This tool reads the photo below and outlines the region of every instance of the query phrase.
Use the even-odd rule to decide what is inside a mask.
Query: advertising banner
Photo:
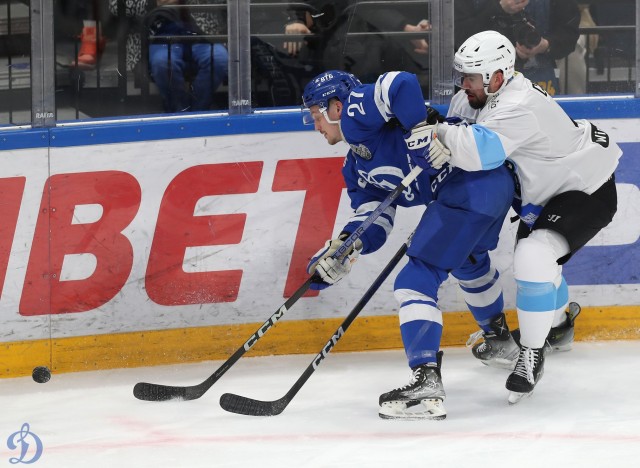
[[[314,132],[277,132],[21,149],[0,152],[3,227],[0,233],[0,323],[0,341],[5,342],[151,330],[262,322],[267,314],[305,281],[307,260],[330,238],[340,232],[351,211],[340,172],[347,145],[328,146],[323,136]],[[564,269],[572,298],[585,306],[639,305],[640,148],[634,119],[593,121],[620,143],[625,152],[616,175],[620,207],[613,223],[588,244]],[[348,278],[322,293],[309,291],[296,307],[295,319],[343,317],[417,224],[423,209],[398,209],[395,228],[383,250],[359,259]],[[514,308],[515,287],[511,271],[515,225],[506,220],[494,260],[501,273],[507,308]],[[371,315],[394,315],[397,309],[392,292],[393,274],[364,313]],[[444,312],[467,310],[456,283],[450,279],[440,290],[439,304]],[[56,129],[51,136],[63,137],[66,129]]]

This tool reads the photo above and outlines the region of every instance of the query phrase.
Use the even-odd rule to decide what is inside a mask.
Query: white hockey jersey
[[[568,191],[577,190],[590,194],[597,190],[614,172],[622,152],[606,133],[584,120],[573,121],[543,89],[517,72],[512,80],[490,99],[482,109],[476,110],[470,106],[464,89],[454,96],[447,117],[457,117],[467,124],[457,125],[439,124],[438,137],[452,152],[451,164],[467,171],[494,169],[506,160],[513,162],[520,186],[519,215],[524,222],[532,226],[545,204],[555,195]]]

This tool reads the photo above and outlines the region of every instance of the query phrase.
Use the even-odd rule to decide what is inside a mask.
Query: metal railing
[[[76,110],[69,118],[82,119],[81,107],[89,102],[91,93],[83,93],[83,80],[99,90],[108,90],[106,104],[134,111],[139,107],[145,112],[145,99],[150,99],[147,62],[142,62],[141,71],[136,76],[127,71],[125,45],[122,34],[117,34],[116,53],[111,56],[118,62],[115,68],[106,71],[99,60],[94,72],[79,72],[56,87],[55,43],[53,2],[49,0],[5,0],[0,7],[0,92],[5,97],[0,99],[0,125],[30,124],[35,127],[55,126],[57,117],[56,100],[68,102]],[[251,74],[251,39],[256,38],[276,44],[280,41],[302,41],[310,39],[310,35],[287,35],[280,33],[257,34],[251,31],[251,14],[260,9],[310,8],[304,2],[278,2],[252,3],[248,0],[228,0],[226,5],[208,5],[190,6],[190,10],[200,12],[227,9],[228,34],[200,36],[196,39],[181,37],[148,38],[148,42],[177,41],[206,41],[226,44],[229,52],[229,72],[226,85],[221,92],[226,94],[228,110],[230,114],[246,114],[252,112],[252,95],[255,78]],[[453,0],[410,0],[392,1],[372,0],[357,3],[356,8],[376,8],[382,5],[423,4],[428,7],[433,30],[422,33],[391,31],[362,32],[348,31],[349,40],[362,40],[374,35],[382,35],[396,39],[428,38],[430,53],[428,63],[429,99],[435,103],[447,103],[453,92],[450,74],[453,51]],[[634,54],[620,55],[613,51],[595,51],[587,48],[585,85],[587,93],[620,92],[640,97],[640,86],[637,79],[640,68],[640,0],[636,0],[635,25],[600,26],[580,29],[580,33],[589,36],[612,37],[618,34],[635,33]],[[31,40],[28,52],[15,54],[16,40],[20,37]],[[118,0],[118,15],[124,15],[125,1]],[[565,86],[570,78],[565,68]],[[598,0],[590,0],[595,4],[609,4]],[[15,16],[17,11],[23,12],[20,17]],[[146,58],[145,44],[142,57]],[[624,0],[615,0],[610,3],[619,3]],[[29,13],[25,16],[25,4]],[[112,88],[118,93],[110,94]]]

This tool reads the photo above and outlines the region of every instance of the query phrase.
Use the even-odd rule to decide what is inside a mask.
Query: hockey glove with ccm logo
[[[322,290],[334,284],[343,278],[350,272],[352,264],[356,261],[363,247],[362,243],[359,239],[355,241],[351,248],[344,257],[335,259],[331,256],[341,247],[345,240],[349,237],[350,233],[341,233],[337,239],[328,240],[323,248],[312,257],[307,267],[307,273],[312,274],[317,273],[322,281],[311,283],[310,288],[314,290]]]
[[[440,170],[451,158],[451,153],[437,137],[437,128],[438,124],[431,125],[426,122],[421,122],[404,135],[405,141],[407,145],[409,155],[414,163],[418,166],[424,168],[429,173],[434,173],[433,169]]]

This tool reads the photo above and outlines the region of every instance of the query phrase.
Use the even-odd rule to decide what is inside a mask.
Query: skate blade
[[[510,391],[508,398],[508,401],[509,405],[514,405],[521,401],[523,399],[527,397],[530,397],[533,393],[533,391],[526,393],[522,393]]]
[[[441,399],[426,399],[419,402],[392,401],[383,403],[379,410],[379,416],[383,419],[421,420],[442,420],[446,418],[446,410]]]

